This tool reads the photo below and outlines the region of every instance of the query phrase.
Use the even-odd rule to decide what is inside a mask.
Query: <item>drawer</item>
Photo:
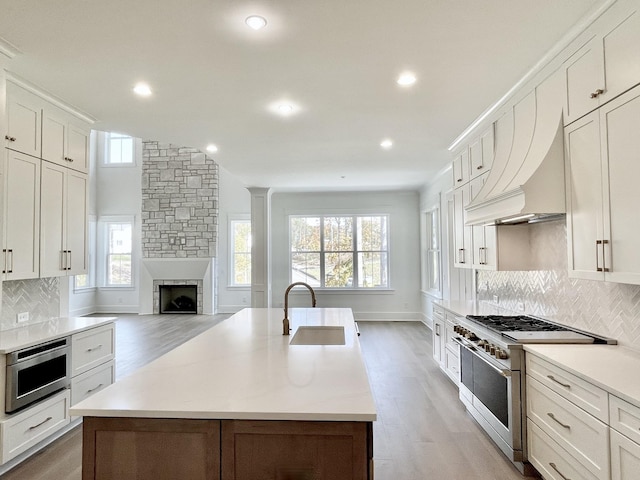
[[[452,348],[447,345],[445,349],[445,371],[450,378],[457,384],[459,383],[459,355],[458,350],[456,344],[456,350],[452,350]]]
[[[71,385],[71,404],[72,406],[113,383],[115,379],[115,362],[112,360],[108,362],[84,373],[72,378]]]
[[[87,371],[113,359],[114,357],[115,335],[115,325],[112,323],[72,335],[72,377]]]
[[[27,450],[58,430],[69,424],[70,420],[68,412],[69,408],[70,391],[66,389],[61,392],[23,411],[13,415],[1,424],[2,448],[2,463],[6,462]]]
[[[612,430],[611,433],[611,476],[612,480],[628,480],[637,479],[640,471],[640,444],[634,442],[617,432]]]
[[[609,427],[597,419],[534,379],[527,375],[526,385],[527,405],[527,416],[543,431],[550,436],[598,478],[608,478],[609,472]]]
[[[441,306],[433,304],[433,315],[439,319],[444,320],[444,310]]]
[[[609,414],[608,401],[608,393],[602,389],[537,356],[527,353],[526,356],[526,374],[537,380],[552,390],[605,423],[608,423]]]
[[[640,408],[637,407],[611,394],[609,396],[610,420],[609,424],[612,428],[625,435],[635,442],[640,444]]]
[[[599,477],[586,468],[530,420],[527,421],[528,443],[528,460],[543,476],[547,480],[563,480],[570,479],[599,480],[606,477]]]

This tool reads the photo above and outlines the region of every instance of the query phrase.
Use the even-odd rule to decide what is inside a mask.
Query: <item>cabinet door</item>
[[[484,173],[484,168],[482,150],[482,146],[480,138],[477,138],[470,144],[469,149],[470,176],[471,179],[473,179]]]
[[[67,152],[67,157],[68,167],[84,173],[88,173],[89,167],[89,145],[90,131],[85,127],[73,122],[68,123]]]
[[[603,267],[602,244],[596,243],[604,240],[603,213],[603,193],[600,148],[600,129],[598,112],[595,112],[571,125],[565,129],[565,146],[566,150],[565,169],[567,212],[568,272],[570,277],[597,280],[603,280]]]
[[[437,363],[442,366],[444,365],[444,357],[443,359],[445,345],[444,338],[444,320],[437,318],[434,318],[433,337],[433,356]]]
[[[41,151],[41,120],[42,104],[36,96],[9,82],[7,84],[7,134],[5,140],[5,144],[8,148],[34,156],[40,157]]]
[[[489,129],[482,134],[480,139],[481,143],[482,151],[482,169],[480,169],[480,174],[485,173],[490,170],[492,166],[495,153],[494,130],[494,125],[492,124]]]
[[[7,150],[5,162],[5,184],[4,231],[5,239],[3,250],[5,250],[3,270],[5,280],[39,278],[39,247],[40,241],[39,234],[40,212],[40,169],[41,160],[18,152]]]
[[[601,40],[602,48],[604,55],[603,61],[605,82],[604,91],[600,96],[600,103],[602,104],[614,98],[640,83],[640,8],[636,0],[621,0],[611,7],[611,11],[604,17],[605,23],[603,27],[604,33]]]
[[[600,104],[598,90],[604,90],[605,86],[603,63],[603,50],[600,36],[594,36],[580,49],[567,60],[563,66],[565,77],[567,93],[564,115],[565,126],[597,108]]]
[[[465,148],[459,155],[454,158],[452,168],[453,168],[454,182],[454,188],[459,187],[468,182],[469,178],[469,151]]]
[[[88,212],[87,208],[88,190],[88,179],[86,174],[67,169],[66,198],[67,202],[66,207],[66,242],[68,275],[87,274],[88,253],[87,251],[88,235]]]
[[[41,231],[40,272],[42,277],[52,277],[66,275],[65,225],[66,221],[66,201],[65,194],[66,168],[44,161],[42,165],[41,184],[41,203],[42,207],[40,227]]]
[[[466,216],[464,208],[469,202],[470,191],[469,184],[459,188],[454,191],[454,256],[454,266],[461,268],[471,268],[472,264],[472,238],[471,227],[465,225]]]
[[[630,440],[611,428],[610,438],[611,446],[611,480],[629,480],[637,478],[640,467],[640,445]]]
[[[68,126],[68,122],[65,113],[52,107],[47,107],[43,109],[42,126],[42,159],[64,166],[66,165],[65,156],[66,158],[66,143]]]
[[[601,107],[600,112],[603,175],[605,190],[605,199],[609,200],[604,210],[605,228],[604,239],[610,241],[605,247],[605,280],[623,283],[640,284],[640,258],[638,244],[640,213],[638,209],[640,202],[640,191],[638,184],[640,173],[640,86]]]

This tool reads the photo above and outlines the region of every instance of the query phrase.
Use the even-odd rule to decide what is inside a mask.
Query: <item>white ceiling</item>
[[[9,70],[97,118],[96,129],[118,131],[139,137],[204,149],[209,142],[220,147],[215,159],[247,185],[293,189],[343,189],[418,188],[449,161],[447,147],[472,121],[513,86],[560,38],[601,0],[75,0],[0,0],[0,36],[21,51],[9,64]],[[269,105],[284,98],[300,106],[300,112],[285,119],[269,112]],[[268,18],[268,27],[256,32],[245,26],[244,18],[253,12]],[[410,89],[400,88],[394,81],[403,70],[415,71],[419,81]],[[155,93],[149,98],[138,98],[131,92],[135,82],[147,81]],[[385,136],[394,139],[394,147],[386,152],[378,145]]]

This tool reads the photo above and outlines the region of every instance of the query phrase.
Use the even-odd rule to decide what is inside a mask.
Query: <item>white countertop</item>
[[[460,316],[473,315],[513,315],[514,313],[508,310],[499,307],[494,304],[484,301],[480,302],[468,301],[461,301],[439,300],[433,303],[442,307],[447,310]]]
[[[351,309],[325,308],[290,309],[291,336],[282,336],[283,309],[273,309],[245,309],[112,385],[71,408],[71,415],[123,417],[226,419],[338,421],[372,421],[376,419],[376,411],[354,324]],[[345,345],[310,346],[288,345],[300,325],[332,325],[345,327]]]
[[[8,330],[0,331],[0,354],[6,354],[18,350],[36,345],[44,342],[76,333],[108,323],[113,322],[116,317],[63,317],[61,318],[55,318],[47,321],[16,328]]]
[[[612,394],[633,404],[640,408],[640,378],[637,374],[640,369],[640,352],[617,345],[524,345],[525,352],[534,354],[558,365],[581,378],[608,391]]]

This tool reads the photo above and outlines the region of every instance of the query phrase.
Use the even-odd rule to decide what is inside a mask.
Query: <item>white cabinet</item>
[[[632,480],[637,479],[640,471],[640,444],[634,442],[614,430],[611,430],[611,480]]]
[[[469,152],[468,148],[465,148],[454,158],[452,166],[454,179],[454,183],[453,187],[457,188],[467,183],[470,179],[470,175]]]
[[[434,304],[433,311],[433,356],[436,362],[443,368],[445,359],[444,355],[445,345],[445,329],[444,310],[439,306]]]
[[[70,423],[69,412],[70,391],[66,389],[52,396],[32,407],[11,416],[0,423],[1,432],[2,464],[6,462],[29,449]]]
[[[565,130],[567,155],[566,163],[569,275],[573,277],[602,280],[623,283],[640,284],[640,257],[637,253],[638,220],[639,216],[637,206],[640,202],[640,192],[636,181],[640,176],[640,138],[637,127],[640,123],[640,86],[615,99]]]
[[[86,174],[46,162],[42,162],[41,189],[42,207],[41,220],[40,276],[45,277],[82,274],[87,272],[87,212],[88,180]]]
[[[72,406],[112,384],[115,380],[115,362],[112,360],[86,372],[73,377],[71,381],[71,406]]]
[[[627,90],[640,83],[640,7],[636,0],[620,0],[611,7],[609,11],[594,24],[591,30],[582,35],[587,42],[563,64],[567,91],[567,96],[565,108],[565,125],[572,122],[616,97]]]
[[[112,323],[72,335],[72,376],[74,377],[90,370],[114,359],[115,353],[115,325]]]
[[[36,157],[40,157],[41,151],[41,115],[43,102],[40,98],[10,82],[7,82],[7,133],[5,136],[5,146],[10,149],[24,153]]]
[[[454,331],[454,327],[459,324],[456,317],[452,312],[447,311],[445,314],[445,338],[444,361],[444,371],[457,386],[459,383],[459,346],[453,339],[456,335]]]
[[[88,174],[89,160],[89,129],[74,120],[72,116],[68,114],[61,109],[52,105],[46,105],[42,114],[42,159],[50,161]]]
[[[494,129],[492,124],[490,128],[485,131],[479,138],[473,141],[469,147],[470,169],[470,178],[473,179],[487,173],[491,168],[493,162],[494,152]]]
[[[464,207],[470,202],[470,186],[467,184],[455,190],[453,199],[454,215],[454,247],[455,253],[454,266],[461,268],[472,268],[472,227],[465,225],[466,219],[466,212]]]
[[[39,274],[39,243],[40,201],[40,176],[41,160],[6,148],[5,152],[4,177],[4,213],[3,228],[4,232],[2,265],[3,279],[10,280],[38,278]]]

